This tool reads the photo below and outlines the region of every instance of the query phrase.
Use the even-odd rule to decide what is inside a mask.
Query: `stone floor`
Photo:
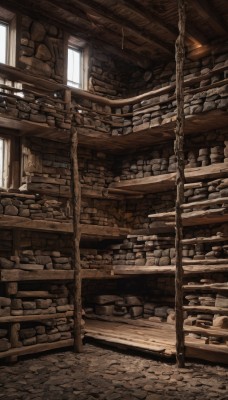
[[[187,369],[178,369],[174,364],[160,361],[143,356],[119,352],[87,344],[83,354],[75,354],[70,351],[42,355],[21,361],[12,366],[6,365],[0,365],[0,399],[9,400],[21,399],[26,400],[88,400],[119,400],[172,400],[193,400],[197,399],[204,400],[211,399],[228,400],[228,371],[225,367],[199,364],[187,363]]]

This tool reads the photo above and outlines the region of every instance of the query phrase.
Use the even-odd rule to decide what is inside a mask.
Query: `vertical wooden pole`
[[[184,41],[185,37],[185,21],[186,17],[185,10],[185,0],[178,0],[178,5],[179,23],[178,21],[179,34],[176,43],[176,89],[177,111],[176,129],[175,132],[176,135],[174,148],[177,162],[176,187],[175,225],[176,231],[175,245],[176,253],[175,293],[176,331],[176,358],[178,367],[184,367],[185,363],[184,356],[184,342],[183,319],[183,291],[182,286],[183,277],[182,254],[183,248],[182,244],[183,234],[183,229],[181,211],[181,206],[184,202],[184,183],[185,179],[184,172],[184,102],[183,79],[184,81],[183,71],[185,52],[185,45]]]
[[[74,276],[74,348],[75,352],[82,352],[81,324],[82,315],[81,292],[81,276],[80,253],[80,241],[81,235],[80,220],[81,198],[81,192],[79,176],[78,165],[77,149],[78,145],[78,140],[77,131],[74,127],[71,130],[71,154],[72,176],[72,193],[73,215],[73,230],[74,234],[73,241],[73,254]]]

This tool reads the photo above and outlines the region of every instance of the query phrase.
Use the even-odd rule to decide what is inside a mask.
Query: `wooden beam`
[[[143,178],[139,178],[128,180],[124,180],[119,182],[115,182],[110,185],[110,188],[115,188],[129,190],[135,190],[143,192],[151,193],[170,189],[175,187],[176,172],[172,173],[164,174],[157,176],[152,176]],[[185,176],[186,182],[190,183],[198,180],[202,180],[216,178],[226,177],[228,172],[228,162],[224,163],[220,163],[214,164],[204,167],[198,167],[186,169]],[[189,188],[189,184],[185,185]]]
[[[73,311],[69,311],[65,312],[52,314],[44,314],[32,315],[10,316],[0,317],[0,322],[3,323],[14,323],[23,322],[40,321],[54,319],[70,317],[74,316],[73,315]]]
[[[148,7],[146,8],[139,3],[133,0],[131,2],[124,0],[119,0],[118,3],[121,3],[127,9],[144,18],[151,23],[155,24],[155,26],[158,26],[164,30],[168,35],[170,39],[175,40],[178,34],[178,30],[174,26],[167,22],[154,10],[151,11]],[[197,42],[204,44],[208,42],[204,34],[194,27],[194,29],[191,24],[187,24],[186,31],[186,37],[192,41]]]
[[[71,178],[72,188],[73,218],[73,258],[74,280],[74,350],[79,353],[82,352],[82,343],[81,330],[82,316],[81,281],[81,273],[80,250],[81,231],[80,222],[81,198],[81,191],[79,174],[78,165],[78,139],[77,130],[74,128],[72,128],[71,133],[71,152],[70,150],[72,179]]]
[[[28,346],[23,346],[19,348],[11,349],[7,351],[3,352],[0,352],[0,358],[3,358],[15,356],[29,355],[30,354],[34,355],[34,354],[61,348],[70,347],[74,346],[73,345],[73,339],[67,339],[65,340],[61,340],[53,343],[49,343],[39,344]]]
[[[94,28],[95,24],[91,25],[90,21],[88,21],[89,25],[89,30],[82,26],[83,24],[82,18],[80,27],[77,23],[66,22],[50,13],[44,10],[39,7],[38,3],[30,5],[30,3],[27,4],[20,4],[20,10],[23,14],[28,15],[32,18],[36,17],[40,21],[44,20],[53,23],[61,29],[73,35],[74,35],[77,30],[77,36],[95,45],[100,46],[110,52],[115,54],[119,57],[127,62],[132,62],[130,63],[136,64],[146,69],[151,65],[151,60],[145,56],[144,59],[132,50],[128,49],[121,50],[115,43],[107,39],[105,35],[101,35],[100,28],[97,28],[97,32],[94,32]],[[18,3],[13,0],[2,0],[1,4],[16,13],[19,10]]]
[[[181,207],[184,202],[184,185],[185,181],[184,168],[184,123],[185,119],[184,114],[184,70],[185,48],[185,23],[186,17],[185,4],[185,0],[178,0],[178,10],[179,22],[178,20],[179,35],[176,41],[176,51],[175,55],[176,63],[176,90],[177,112],[174,149],[177,162],[176,183],[176,188],[175,221],[175,229],[176,233],[175,240],[176,265],[175,280],[175,307],[176,345],[176,358],[178,367],[181,368],[185,366],[184,353],[184,340],[183,323],[184,319],[183,314],[183,272],[182,257],[183,247],[182,243],[183,235],[182,212]]]
[[[210,2],[206,0],[191,0],[191,5],[197,12],[207,23],[216,33],[217,34],[221,36],[226,35],[227,35],[227,27],[225,22],[222,17],[218,14],[216,10]]]
[[[108,20],[115,24],[122,30],[123,27],[133,35],[144,41],[146,40],[147,42],[160,48],[168,54],[173,56],[173,51],[172,47],[168,45],[164,42],[159,39],[154,33],[153,35],[147,30],[143,30],[139,33],[139,27],[130,21],[113,12],[92,0],[83,0],[83,2],[77,0],[73,0],[73,4],[77,4],[81,8],[85,10],[89,13],[91,12]]]

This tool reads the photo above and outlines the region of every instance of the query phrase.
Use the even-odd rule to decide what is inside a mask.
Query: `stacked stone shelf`
[[[175,185],[176,177],[176,173],[169,173],[156,176],[152,176],[138,179],[124,180],[119,182],[111,183],[110,188],[124,189],[131,191],[131,190],[140,192],[145,193],[152,193],[166,191],[174,189]],[[204,167],[190,168],[185,171],[185,178],[187,183],[185,188],[189,188],[188,184],[199,185],[201,184],[201,180],[221,178],[227,176],[228,170],[228,163],[227,162],[223,163],[219,163],[211,165]]]

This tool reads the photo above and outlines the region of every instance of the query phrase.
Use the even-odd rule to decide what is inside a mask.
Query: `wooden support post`
[[[71,180],[72,182],[72,193],[73,215],[73,254],[74,276],[74,346],[75,352],[82,352],[81,323],[82,315],[81,294],[81,276],[80,253],[80,243],[81,233],[80,220],[81,198],[81,191],[79,178],[78,163],[77,151],[78,143],[78,138],[76,129],[72,127],[71,132],[71,154],[72,176]]]
[[[12,323],[10,327],[10,338],[11,348],[19,347],[20,345],[19,340],[19,336],[20,324],[18,323]],[[13,230],[13,246],[12,251],[13,255],[19,257],[20,239],[21,232],[17,230]],[[18,283],[16,282],[8,282],[6,285],[6,294],[9,296],[16,296],[18,291]],[[7,362],[10,364],[16,363],[18,359],[19,358],[15,355],[14,355],[7,358]]]
[[[185,363],[184,358],[184,342],[183,319],[183,291],[182,287],[183,283],[183,277],[182,254],[183,247],[182,243],[183,235],[183,228],[182,224],[181,207],[184,201],[184,183],[185,179],[184,172],[184,108],[183,71],[184,61],[185,51],[184,53],[185,45],[184,41],[185,35],[185,21],[186,17],[185,12],[185,0],[178,0],[178,7],[179,21],[178,25],[179,29],[179,35],[176,41],[176,88],[177,112],[176,131],[175,129],[176,138],[174,148],[177,162],[176,185],[176,191],[175,222],[176,236],[175,240],[176,260],[175,289],[176,335],[176,358],[178,367],[184,367]]]

